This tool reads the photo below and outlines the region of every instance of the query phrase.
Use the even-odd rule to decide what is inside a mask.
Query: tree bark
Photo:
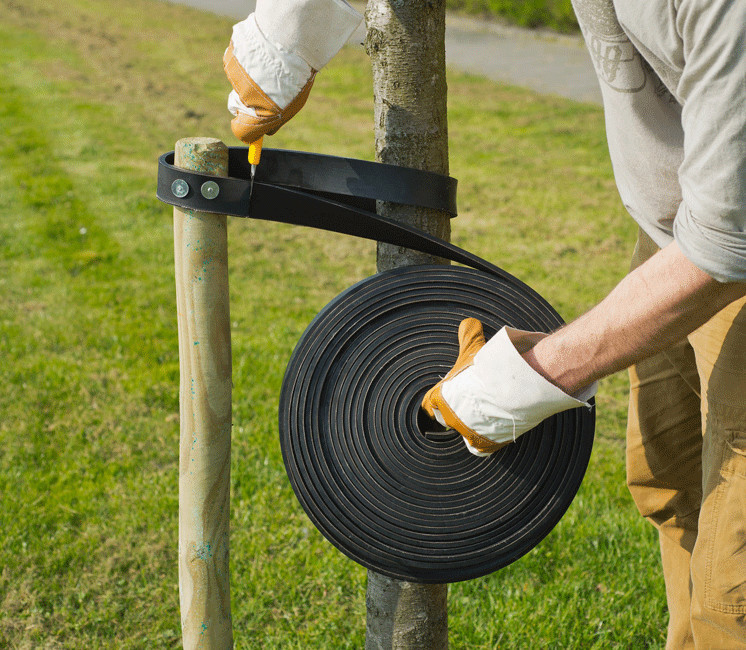
[[[367,33],[366,46],[373,68],[376,159],[380,162],[448,174],[447,88],[445,70],[445,0],[412,1],[408,0],[369,0],[366,12]],[[438,211],[381,202],[378,208],[379,214],[405,222],[447,240],[451,237],[449,216]],[[377,255],[378,271],[406,265],[444,262],[440,258],[379,242]]]
[[[445,650],[448,646],[447,585],[427,585],[395,580],[369,570],[366,598],[367,619],[366,640],[366,650]]]
[[[445,71],[445,0],[368,0],[366,12],[367,32],[366,47],[372,63],[374,87],[376,159],[380,162],[448,174],[447,91]],[[442,650],[448,647],[447,585],[425,585],[393,580],[369,570],[366,601],[367,611],[366,650],[415,649]],[[379,202],[377,210],[381,215],[402,221],[447,240],[451,237],[449,216],[436,210]],[[441,263],[445,261],[434,256],[379,242],[377,249],[377,268],[379,272],[406,265]]]

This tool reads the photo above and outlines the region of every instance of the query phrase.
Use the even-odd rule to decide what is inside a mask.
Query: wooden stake
[[[225,649],[233,646],[229,582],[229,520],[232,371],[227,254],[227,220],[225,216],[181,210],[174,208],[174,244],[180,369],[179,553],[179,583],[183,647],[188,650],[194,648]],[[226,176],[228,172],[228,148],[221,141],[210,138],[187,138],[176,143],[175,166],[218,176]],[[188,191],[200,192],[199,186]]]

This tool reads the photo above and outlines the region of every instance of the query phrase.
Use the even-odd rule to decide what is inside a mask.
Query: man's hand
[[[596,381],[667,348],[683,339],[729,304],[746,296],[746,282],[721,283],[688,261],[674,241],[624,278],[602,302],[574,321],[548,336],[504,328],[486,344],[479,328],[465,320],[459,331],[460,354],[452,371],[425,396],[422,407],[443,425],[453,428],[463,436],[470,451],[484,456],[499,447],[489,447],[490,442],[502,446],[554,413],[584,404],[595,393]]]
[[[232,38],[223,58],[225,72],[233,87],[228,100],[228,109],[235,116],[231,123],[233,133],[241,140],[247,143],[255,142],[266,134],[273,134],[304,107],[317,72],[338,52],[360,23],[362,16],[343,0],[258,0],[255,13],[234,26]]]
[[[561,411],[581,406],[590,407],[588,401],[595,393],[595,383],[575,398],[565,393],[536,372],[521,357],[547,335],[539,333],[503,328],[486,344],[482,326],[478,320],[470,318],[461,322],[458,333],[459,355],[453,367],[443,379],[427,393],[422,403],[424,410],[442,425],[454,429],[462,436],[469,451],[475,455],[486,456],[515,440],[548,417]]]

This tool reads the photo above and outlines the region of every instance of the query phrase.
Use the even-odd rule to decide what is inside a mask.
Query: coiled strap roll
[[[298,342],[287,368],[280,397],[279,426],[281,447],[289,480],[304,510],[326,538],[343,553],[368,568],[396,579],[428,583],[448,583],[480,577],[515,561],[541,541],[561,518],[579,488],[591,453],[596,411],[583,408],[555,415],[487,459],[470,455],[458,434],[434,430],[438,427],[419,410],[422,397],[452,366],[458,354],[457,331],[462,318],[475,317],[482,321],[488,338],[504,325],[526,330],[549,331],[563,324],[559,316],[543,298],[513,276],[471,253],[421,231],[375,214],[376,199],[432,207],[454,215],[456,180],[430,173],[355,160],[268,149],[252,183],[245,148],[232,148],[229,178],[209,177],[173,167],[173,152],[160,156],[157,197],[181,208],[304,225],[386,242],[434,254],[472,267],[427,266],[407,267],[372,276],[339,295],[316,316]]]
[[[361,281],[333,300],[313,320],[298,343],[287,368],[280,399],[280,437],[286,469],[296,495],[314,524],[333,545],[361,565],[393,578],[423,583],[445,583],[477,578],[509,564],[530,550],[554,527],[569,506],[583,478],[593,441],[594,413],[586,408],[557,414],[487,459],[470,455],[458,434],[427,430],[437,428],[420,410],[421,397],[451,368],[458,354],[456,334],[460,320],[471,315],[483,321],[488,338],[504,325],[535,331],[549,331],[563,322],[551,307],[522,283],[462,267],[420,266],[393,270]]]

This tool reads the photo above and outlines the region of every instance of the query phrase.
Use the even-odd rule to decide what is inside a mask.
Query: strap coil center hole
[[[460,436],[457,432],[450,428],[445,427],[429,416],[427,412],[420,407],[417,413],[417,429],[419,433],[429,440],[436,441],[448,441]]]

